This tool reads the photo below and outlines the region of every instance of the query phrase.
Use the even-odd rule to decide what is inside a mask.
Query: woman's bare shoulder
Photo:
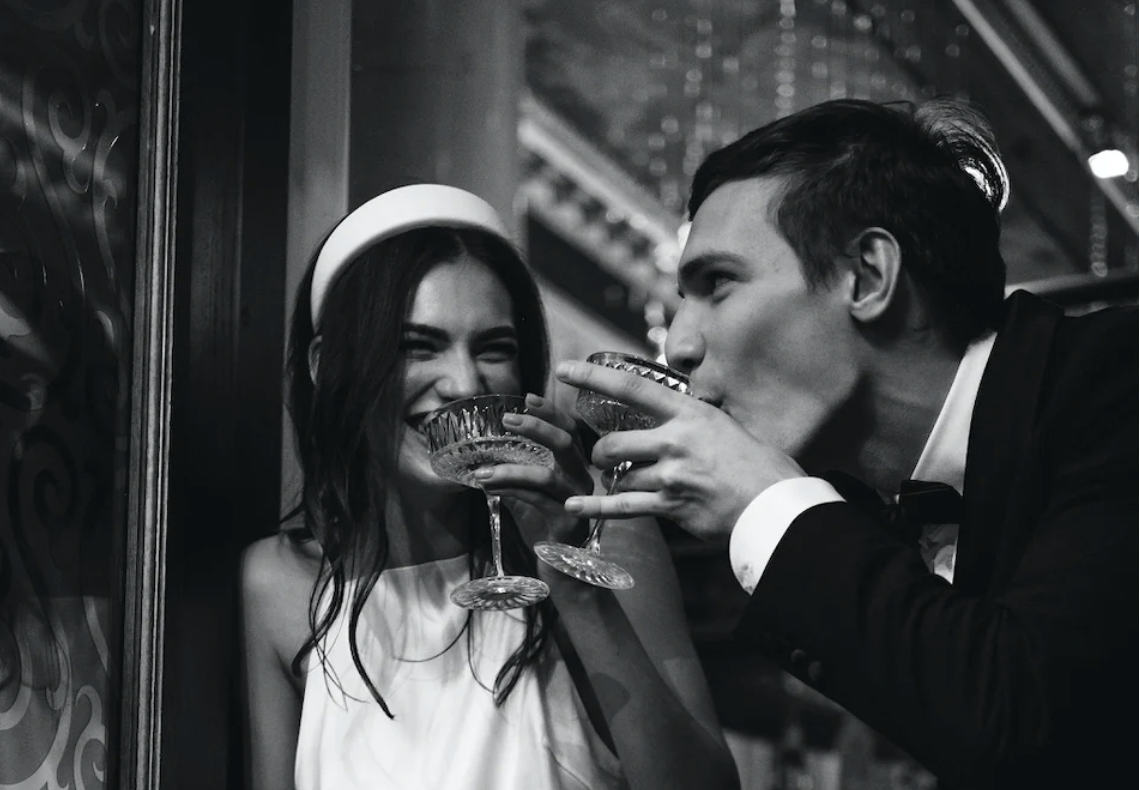
[[[308,612],[311,595],[320,572],[320,552],[314,541],[299,542],[284,531],[253,542],[243,551],[241,565],[241,583],[247,638],[257,631],[273,643],[283,657],[293,655],[305,640],[309,632]]]
[[[242,570],[243,588],[248,593],[268,592],[278,594],[285,588],[301,585],[311,589],[319,574],[320,566],[319,548],[315,541],[299,541],[284,530],[273,535],[257,540],[245,548],[242,555]]]

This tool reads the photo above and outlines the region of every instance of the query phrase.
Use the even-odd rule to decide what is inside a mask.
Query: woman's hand
[[[595,490],[595,482],[580,443],[577,438],[573,419],[555,407],[553,403],[535,394],[528,394],[526,414],[504,414],[503,423],[509,430],[549,448],[554,456],[554,468],[531,465],[503,464],[483,469],[476,474],[476,478],[485,489],[503,496],[529,546],[540,540],[553,540],[578,544],[584,540],[588,529],[587,520],[565,513],[564,502],[571,496],[588,495]]]

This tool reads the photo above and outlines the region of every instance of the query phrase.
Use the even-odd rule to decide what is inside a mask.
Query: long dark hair
[[[694,176],[688,212],[693,217],[705,199],[723,183],[763,177],[777,177],[785,180],[773,221],[800,258],[806,282],[814,286],[829,283],[851,232],[877,225],[889,230],[899,241],[906,270],[949,341],[962,350],[972,340],[999,325],[1003,311],[1006,266],[999,249],[1000,211],[1010,189],[988,121],[969,102],[939,97],[917,106],[908,102],[879,103],[849,99],[823,102],[759,128],[708,156]]]
[[[396,472],[396,454],[402,429],[402,386],[405,367],[399,350],[403,324],[417,286],[433,265],[468,258],[485,263],[497,276],[510,294],[518,342],[521,391],[543,394],[548,376],[549,342],[541,300],[535,280],[516,249],[500,236],[482,230],[430,227],[406,231],[368,247],[347,264],[328,290],[321,313],[319,362],[314,379],[310,371],[310,346],[316,334],[311,321],[310,290],[316,255],[311,260],[296,296],[290,333],[287,369],[288,400],[303,477],[300,502],[285,518],[303,515],[303,527],[287,531],[294,540],[319,542],[323,568],[309,600],[310,634],[292,662],[292,671],[299,675],[305,657],[314,652],[327,668],[322,641],[344,607],[348,606],[349,645],[354,665],[374,698],[389,716],[393,716],[361,661],[356,638],[358,621],[371,592],[386,566],[389,550],[385,508],[388,482]],[[549,600],[525,610],[525,638],[500,670],[493,686],[496,703],[501,704],[516,684],[524,668],[538,659],[549,643],[556,615]],[[508,513],[504,512],[503,547],[505,563],[533,575],[535,562]],[[485,507],[478,492],[473,491],[469,562],[474,576],[477,558],[489,542]],[[465,629],[469,646],[473,635],[470,613]],[[358,579],[347,601],[348,579]]]

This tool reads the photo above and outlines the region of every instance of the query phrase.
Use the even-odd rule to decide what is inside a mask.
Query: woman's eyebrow
[[[448,338],[448,333],[434,326],[409,322],[404,322],[403,329],[404,334],[413,334],[425,336],[434,339],[444,340]]]
[[[514,339],[517,335],[515,328],[511,325],[506,324],[488,328],[477,333],[476,337],[481,340],[505,338]]]
[[[417,335],[437,340],[446,340],[450,337],[449,333],[435,326],[410,322],[404,322],[403,333]],[[483,329],[475,334],[475,339],[482,340],[505,338],[514,339],[517,335],[515,328],[509,324],[503,324]]]

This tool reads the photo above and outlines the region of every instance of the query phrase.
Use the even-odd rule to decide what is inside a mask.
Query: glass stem
[[[485,492],[490,516],[491,540],[492,556],[494,567],[495,575],[500,577],[505,575],[503,568],[501,554],[501,534],[500,499],[499,495]]]
[[[596,555],[600,554],[600,539],[607,519],[599,518],[595,522],[588,536],[584,549]],[[622,476],[633,464],[629,461],[625,461],[613,467],[611,479],[607,492],[608,496],[613,494],[618,490]]]

